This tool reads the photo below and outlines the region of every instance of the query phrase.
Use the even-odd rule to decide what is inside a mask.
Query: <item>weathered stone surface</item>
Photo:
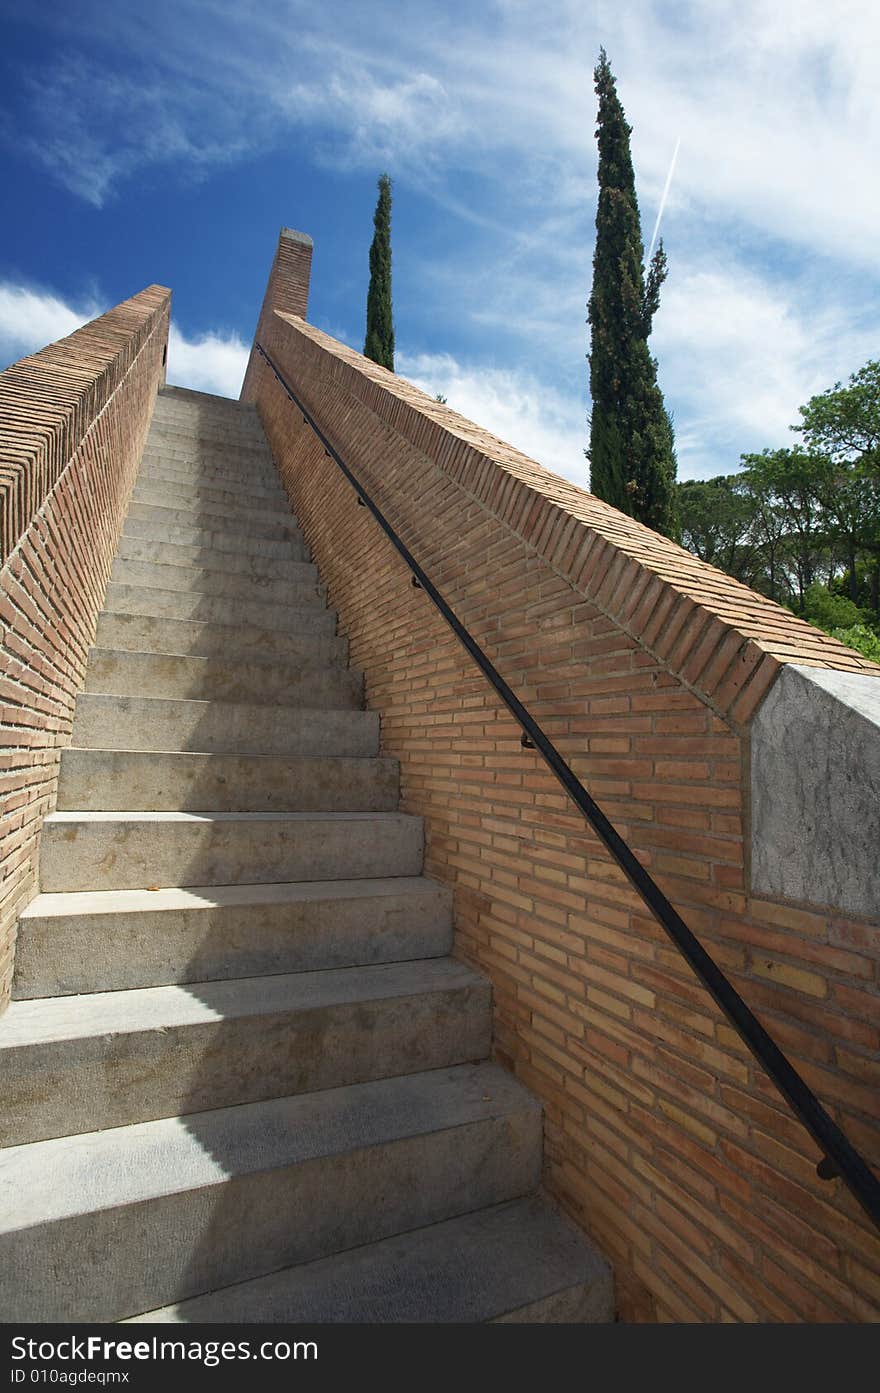
[[[4,1119],[0,1126],[0,1145],[6,1146],[329,1088],[483,1059],[489,1054],[491,1018],[489,983],[463,964],[442,957],[435,960],[151,988],[45,1000],[12,1001],[0,1037],[0,1074],[3,1078]]]
[[[581,1232],[541,1196],[530,1196],[261,1278],[139,1316],[130,1323],[227,1323],[236,1321],[297,1324],[348,1323],[593,1323],[613,1320],[613,1288],[609,1265],[583,1239]]]
[[[830,907],[839,911],[876,917],[880,912],[880,677],[789,665],[785,667],[754,718],[751,735],[752,845],[752,885],[755,892]]]
[[[14,994],[17,999],[107,991],[175,983],[211,981],[437,957],[449,953],[452,946],[451,895],[447,888],[422,876],[185,888],[40,894],[27,907],[19,923]]]
[[[511,1076],[497,1066],[482,1063],[358,1085],[0,1150],[0,1306],[7,1321],[113,1321],[286,1267],[523,1195],[540,1183],[541,1115],[539,1106]]]
[[[145,889],[150,886],[211,885],[419,874],[422,868],[423,838],[421,819],[397,813],[289,813],[57,812],[44,819],[40,886],[46,892],[87,890],[99,885],[107,889]]]

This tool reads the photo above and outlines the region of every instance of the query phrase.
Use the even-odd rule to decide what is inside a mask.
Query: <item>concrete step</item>
[[[0,1022],[0,1062],[4,1099],[0,1146],[9,1146],[325,1089],[484,1059],[491,1045],[491,995],[488,981],[451,957],[404,963],[24,1001],[12,1002]]]
[[[324,757],[346,756],[358,759],[378,755],[379,713],[362,710],[331,710],[224,702],[117,696],[83,692],[77,700],[71,744],[86,749],[276,755],[308,755],[320,748]]]
[[[195,464],[187,465],[169,462],[145,454],[138,475],[139,481],[203,491],[209,494],[230,493],[237,497],[244,491],[250,499],[264,499],[273,504],[290,504],[275,470],[252,471],[246,475],[239,471],[220,471]],[[212,501],[230,501],[214,497]]]
[[[244,663],[249,657],[260,663],[294,664],[303,672],[327,665],[346,665],[349,646],[345,638],[335,636],[326,621],[326,612],[310,612],[303,616],[304,631],[298,634],[259,629],[252,626],[218,625],[123,614],[101,614],[98,619],[95,643],[101,647],[162,654],[223,658],[233,654]],[[319,619],[324,632],[308,632]]]
[[[326,609],[323,598],[315,592],[314,597],[300,596],[300,603],[284,604],[243,599],[236,596],[214,595],[160,589],[141,585],[127,585],[112,581],[107,587],[105,598],[105,612],[230,625],[253,625],[262,629],[302,632],[310,614],[315,621],[324,621],[311,627],[314,632],[333,633],[336,628],[336,613]]]
[[[249,439],[266,440],[257,415],[231,412],[212,413],[156,409],[151,420],[151,432],[176,432],[193,436],[205,435],[222,437],[230,433]]]
[[[199,474],[191,473],[183,478],[153,477],[142,468],[139,472],[135,486],[134,497],[167,505],[172,503],[187,507],[197,507],[204,503],[216,504],[221,506],[254,510],[278,510],[291,514],[291,507],[288,497],[278,483],[271,487],[264,484],[257,485],[249,479],[205,481]]]
[[[245,492],[229,501],[213,501],[201,495],[198,490],[171,490],[166,487],[146,481],[136,480],[132,496],[132,503],[187,511],[201,517],[222,517],[237,524],[267,523],[285,526],[296,523],[287,500],[277,501],[260,506],[259,500],[250,500]]]
[[[391,812],[399,805],[399,768],[396,760],[313,756],[235,755],[216,753],[165,753],[67,748],[62,753],[57,799],[58,810],[262,812]]]
[[[236,554],[292,560],[305,557],[305,542],[292,528],[286,537],[271,537],[223,527],[178,525],[152,515],[154,510],[145,510],[151,515],[134,517],[130,509],[123,528],[123,537],[132,537],[158,542],[210,550],[219,555]]]
[[[179,467],[219,468],[228,471],[233,478],[240,480],[243,476],[256,478],[259,474],[265,474],[278,484],[279,476],[271,452],[264,437],[259,446],[247,447],[244,452],[236,452],[234,448],[220,444],[208,450],[207,454],[218,453],[224,458],[215,463],[205,463],[205,447],[194,444],[187,450],[186,446],[178,442],[151,441],[148,436],[142,456],[143,462],[161,462]]]
[[[501,1204],[181,1302],[135,1317],[128,1323],[288,1323],[296,1325],[334,1323],[394,1324],[399,1323],[605,1323],[614,1320],[613,1282],[609,1265],[587,1239],[546,1197],[538,1194]]]
[[[173,410],[202,410],[217,414],[229,412],[259,420],[255,406],[251,403],[228,397],[166,383],[159,387],[154,409],[158,411]]]
[[[442,956],[452,951],[451,891],[424,876],[251,885],[40,894],[22,911],[16,946],[14,995],[16,999],[123,990],[138,987],[309,971]]]
[[[274,580],[296,580],[302,564],[310,564],[306,547],[291,547],[293,554],[290,559],[267,557],[241,552],[221,552],[208,548],[190,547],[122,535],[120,540],[116,559],[220,571],[229,574],[251,575],[264,577]]]
[[[167,441],[191,447],[201,443],[213,444],[223,448],[240,448],[266,451],[268,447],[265,435],[258,422],[230,418],[224,421],[199,420],[167,417],[158,418],[154,415],[148,437],[150,441]]]
[[[151,421],[151,429],[162,429],[177,426],[191,432],[197,430],[215,431],[232,429],[262,435],[262,427],[258,413],[254,410],[248,410],[239,404],[238,407],[222,408],[168,402],[160,396],[156,402]]]
[[[310,563],[300,563],[293,578],[278,579],[264,576],[196,567],[182,567],[156,562],[133,561],[116,557],[110,577],[114,582],[130,586],[184,593],[220,595],[275,604],[300,606],[311,604],[315,598],[325,599],[319,585],[316,568]]]
[[[256,481],[267,475],[277,480],[279,476],[271,453],[263,442],[261,447],[238,448],[221,442],[152,440],[148,438],[142,457],[142,461],[167,463],[178,467],[208,469],[217,469],[231,474],[235,479],[252,478]]]
[[[257,437],[235,431],[223,432],[210,432],[167,429],[163,426],[151,429],[146,444],[148,451],[186,460],[215,461],[225,466],[245,470],[267,468],[271,463],[272,455],[264,436]]]
[[[49,814],[43,821],[40,866],[41,889],[48,893],[94,889],[147,889],[154,886],[253,884],[265,882],[418,875],[422,871],[423,835],[421,819],[398,813],[255,813],[103,812],[68,811]]]
[[[159,389],[154,408],[154,415],[161,417],[167,415],[203,416],[207,419],[234,419],[259,424],[259,416],[254,405],[236,399],[167,384],[163,384]]]
[[[541,1165],[541,1113],[537,1102],[498,1065],[466,1065],[221,1110],[29,1144],[0,1151],[0,1307],[7,1322],[109,1322],[524,1195],[538,1187]]]
[[[148,437],[154,439],[178,437],[189,443],[205,440],[250,445],[264,449],[268,448],[266,438],[258,418],[231,415],[213,416],[196,415],[195,419],[153,414]]]
[[[89,655],[85,685],[85,692],[176,699],[190,699],[328,709],[361,709],[364,683],[359,672],[338,666],[304,668],[300,665],[259,661],[256,654],[232,656],[234,649],[228,649],[225,658],[190,657],[173,654],[92,648]]]
[[[277,521],[283,515],[275,513],[267,517],[250,514],[245,518],[240,511],[222,509],[217,505],[202,505],[198,510],[163,506],[141,502],[135,498],[131,502],[126,518],[126,525],[131,521],[150,523],[154,529],[151,534],[158,540],[168,539],[168,529],[181,528],[204,531],[219,530],[233,533],[247,539],[262,539],[272,541],[303,541],[292,514],[287,521]]]

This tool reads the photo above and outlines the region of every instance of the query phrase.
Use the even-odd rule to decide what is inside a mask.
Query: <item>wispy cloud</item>
[[[450,355],[410,354],[403,352],[396,355],[396,370],[432,396],[443,394],[454,410],[485,428],[547,467],[586,487],[588,479],[587,463],[583,454],[585,435],[583,415],[575,399],[542,385],[532,374],[501,368],[488,369],[477,364],[460,362]]]
[[[173,323],[169,337],[168,367],[167,372],[169,383],[197,390],[234,398],[238,398],[251,346],[236,335],[210,332],[191,338],[185,337]]]
[[[51,173],[59,183],[94,207],[101,208],[118,184],[144,166],[175,166],[186,170],[189,177],[200,177],[211,168],[243,157],[250,145],[232,125],[228,106],[215,110],[215,95],[184,87],[176,90],[161,70],[125,77],[75,55],[24,78],[31,97],[32,124],[20,146]]]
[[[0,282],[0,369],[70,333],[104,312],[108,307],[97,302],[70,304],[51,291],[8,282]],[[234,334],[210,331],[187,338],[173,322],[170,329],[167,373],[169,383],[233,398],[238,397],[251,345]]]
[[[67,335],[104,311],[98,303],[69,304],[50,292],[20,284],[0,282],[0,369],[19,359]]]
[[[873,152],[880,143],[880,110],[876,80],[880,32],[880,10],[859,0],[840,0],[833,8],[817,0],[703,0],[673,9],[663,0],[636,0],[626,6],[548,0],[541,5],[497,1],[483,11],[450,3],[442,15],[393,0],[366,9],[355,0],[338,0],[320,10],[295,0],[180,0],[152,5],[150,15],[84,0],[68,25],[73,57],[31,73],[32,115],[40,121],[58,176],[73,179],[74,153],[85,148],[104,156],[93,183],[104,189],[145,161],[204,163],[240,157],[268,138],[285,141],[285,125],[306,125],[316,141],[333,139],[341,156],[372,171],[381,156],[416,170],[429,161],[431,178],[445,164],[450,186],[464,169],[478,172],[521,204],[570,208],[595,168],[592,68],[600,42],[608,47],[632,123],[640,182],[652,216],[660,198],[675,137],[683,137],[671,206],[700,208],[714,218],[732,218],[797,243],[873,262],[873,233],[880,216],[880,187],[873,175]],[[77,35],[83,52],[100,36],[137,67],[129,77],[77,55]]]
[[[875,245],[880,205],[874,153],[880,146],[880,8],[855,0],[776,0],[698,0],[672,7],[667,1],[557,0],[496,0],[484,7],[448,0],[442,11],[393,0],[370,6],[347,0],[316,7],[303,0],[156,0],[147,8],[80,0],[74,17],[62,8],[52,23],[63,28],[68,56],[29,73],[27,139],[34,155],[64,185],[97,207],[143,167],[178,169],[201,178],[213,168],[299,139],[313,161],[371,173],[386,165],[397,180],[398,207],[412,191],[433,202],[444,240],[410,256],[419,278],[417,324],[397,326],[417,358],[456,344],[450,400],[514,441],[583,479],[587,326],[596,185],[595,108],[591,71],[601,42],[609,52],[630,122],[645,234],[654,225],[677,136],[682,142],[663,222],[670,269],[652,342],[664,391],[675,416],[682,476],[733,469],[741,451],[785,441],[800,402],[877,352],[870,330],[880,314]],[[213,353],[231,383],[236,349],[221,337]],[[115,52],[113,67],[94,55]]]

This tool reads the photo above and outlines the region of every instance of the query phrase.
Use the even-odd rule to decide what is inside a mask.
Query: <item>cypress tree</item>
[[[676,464],[672,424],[657,383],[656,361],[651,357],[647,342],[667,271],[666,255],[660,242],[645,281],[643,269],[644,252],[630,148],[631,127],[627,124],[604,48],[593,76],[598,97],[599,190],[592,290],[588,307],[591,330],[590,377],[592,408],[589,457],[593,493],[657,531],[673,535],[676,529],[674,505]]]
[[[374,234],[369,255],[370,277],[367,301],[366,330],[364,355],[390,370],[394,371],[394,334],[392,314],[390,225],[391,221],[391,182],[387,174],[383,174],[378,181],[379,194],[374,216]]]

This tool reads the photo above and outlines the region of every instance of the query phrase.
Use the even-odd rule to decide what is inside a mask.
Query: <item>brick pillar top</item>
[[[305,318],[307,311],[313,241],[307,234],[288,228],[281,228],[261,314],[269,309],[278,309]]]
[[[281,228],[255,335],[255,341],[265,337],[269,317],[276,309],[306,319],[313,244],[311,237],[304,233],[290,228]],[[252,396],[252,375],[255,354],[253,348],[241,392],[241,400],[250,400]]]

